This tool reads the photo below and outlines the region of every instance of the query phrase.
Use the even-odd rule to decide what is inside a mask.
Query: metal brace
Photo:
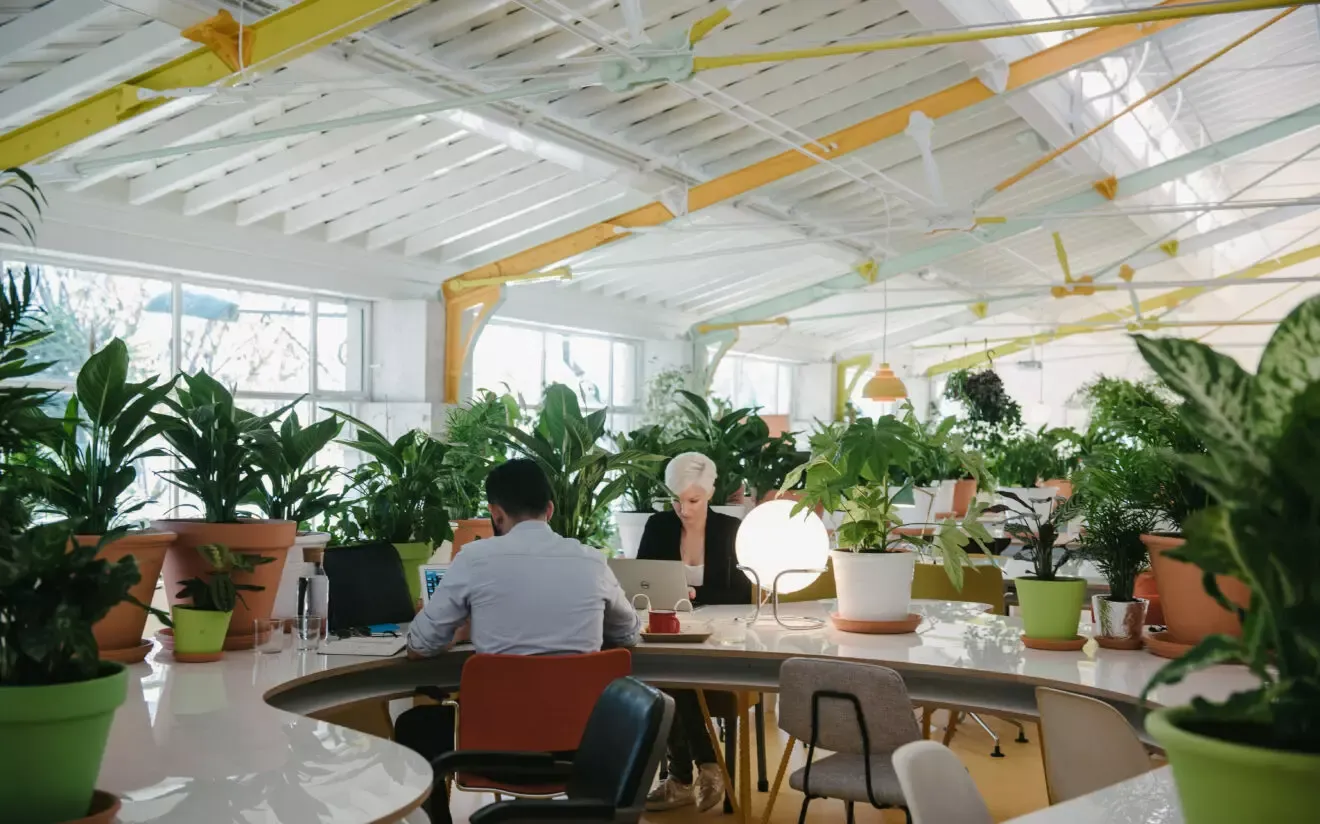
[[[635,59],[641,64],[636,68],[623,60],[606,63],[599,69],[600,80],[605,87],[616,92],[627,92],[639,87],[664,82],[680,82],[691,78],[694,72],[694,59],[691,46],[687,41],[687,32],[678,32],[677,36],[671,35],[671,41],[657,44],[662,47],[673,49],[673,53],[650,56],[639,55]]]
[[[997,58],[984,64],[977,66],[974,71],[975,76],[988,88],[997,94],[1002,94],[1007,90],[1010,68],[1009,64],[1004,58]]]

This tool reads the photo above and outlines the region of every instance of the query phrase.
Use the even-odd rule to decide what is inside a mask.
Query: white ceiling
[[[40,240],[49,253],[89,265],[108,262],[285,282],[307,288],[377,297],[428,295],[445,279],[759,161],[961,82],[991,57],[1019,58],[1054,41],[1035,37],[728,68],[628,93],[590,88],[105,167],[104,158],[511,88],[567,67],[586,72],[607,45],[624,48],[629,35],[619,3],[612,0],[464,0],[429,4],[251,83],[252,98],[180,99],[72,147],[46,168],[52,207]],[[888,313],[888,346],[960,344],[913,352],[922,365],[982,348],[984,340],[1036,331],[1129,303],[1126,293],[1052,300],[1047,289],[1062,280],[1051,232],[1062,234],[1073,273],[1101,273],[1169,236],[1188,244],[1197,233],[1251,218],[1262,222],[1225,243],[1140,269],[1139,279],[1184,281],[1221,275],[1276,254],[1320,242],[1320,206],[1296,206],[1280,221],[1277,202],[1255,210],[1130,214],[1186,202],[1308,198],[1320,195],[1320,130],[1312,129],[1210,165],[1173,184],[1080,214],[1057,215],[1051,206],[1111,174],[1121,178],[1320,103],[1317,7],[1304,7],[1150,104],[988,202],[977,214],[1023,218],[1034,229],[946,253],[979,233],[928,231],[932,197],[916,141],[901,134],[674,222],[569,260],[573,281],[511,288],[505,314],[636,334],[679,335],[693,325],[841,275],[866,258],[912,261],[929,252],[935,262],[903,268],[883,284],[841,293],[786,312],[791,326],[744,330],[739,348],[813,359],[878,350],[886,333],[882,308],[926,307]],[[965,208],[1003,178],[1188,68],[1276,12],[1191,20],[1083,69],[939,119],[933,129],[934,154],[948,205]],[[0,128],[19,126],[189,50],[178,29],[215,13],[214,3],[197,0],[17,0],[0,13]],[[1110,0],[746,0],[696,51],[705,55],[886,37],[946,25],[1125,5]],[[682,32],[723,5],[705,0],[642,0],[647,35],[654,41]],[[1234,317],[1289,285],[1216,291],[1177,310],[1169,320]],[[1304,283],[1250,317],[1278,317],[1311,288]],[[286,3],[250,2],[227,7],[250,22]],[[1215,333],[1237,341],[1261,341],[1269,329],[1245,327]],[[973,325],[967,306],[988,299],[986,321]]]

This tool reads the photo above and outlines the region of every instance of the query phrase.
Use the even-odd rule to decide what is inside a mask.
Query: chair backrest
[[[612,681],[631,673],[631,656],[626,648],[595,653],[572,655],[472,655],[463,666],[459,690],[460,711],[458,730],[458,749],[466,750],[562,752],[576,750],[598,698]]]
[[[568,798],[608,801],[619,811],[636,810],[639,814],[644,808],[646,795],[656,774],[674,716],[674,700],[657,689],[630,677],[615,679],[604,691],[592,712],[573,763],[573,770],[567,788]]]
[[[889,753],[906,743],[922,739],[902,677],[891,669],[877,665],[817,659],[793,658],[784,662],[779,672],[780,688],[778,722],[781,729],[805,743],[813,741],[813,697],[819,693],[854,696],[858,704],[847,698],[821,696],[816,702],[815,744],[824,749],[840,753],[859,754],[865,752],[857,710],[859,705],[864,717],[869,749],[873,753]]]
[[[1040,738],[1048,796],[1051,804],[1063,802],[1134,777],[1150,770],[1152,764],[1144,746],[1127,720],[1116,708],[1098,699],[1047,688],[1036,688],[1039,715]]]
[[[1005,614],[1005,600],[1002,570],[982,555],[971,555],[971,559],[976,566],[964,568],[963,588],[959,591],[950,581],[942,564],[919,563],[915,565],[912,589],[912,598],[966,602],[990,603],[994,614]]]
[[[892,760],[913,824],[992,824],[993,819],[980,793],[964,765],[952,751],[938,742],[923,740],[905,744],[893,753]]]

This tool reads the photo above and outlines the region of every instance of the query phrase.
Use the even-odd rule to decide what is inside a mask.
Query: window
[[[363,365],[366,361],[368,303],[300,294],[211,286],[188,279],[99,273],[61,267],[32,265],[39,301],[52,334],[33,349],[33,358],[53,364],[35,379],[38,384],[62,391],[71,390],[82,363],[116,336],[125,340],[131,352],[132,380],[204,369],[235,389],[243,407],[256,413],[268,413],[306,396],[295,408],[304,423],[325,416],[322,404],[366,399]],[[155,499],[141,514],[147,518],[191,514],[179,491],[157,475],[174,467],[170,458],[146,460],[130,493],[134,499]],[[21,273],[24,263],[5,262],[6,271]]]
[[[759,407],[761,415],[792,415],[792,390],[794,365],[788,362],[748,355],[728,354],[718,364],[711,386],[711,396],[728,399],[735,408]]]
[[[610,411],[609,430],[618,431],[632,429],[640,419],[637,376],[639,347],[636,342],[603,336],[511,323],[489,323],[483,331],[474,350],[472,372],[474,389],[508,390],[518,396],[529,407],[535,408],[541,403],[544,387],[551,383],[562,383],[577,391],[584,410],[608,407]]]

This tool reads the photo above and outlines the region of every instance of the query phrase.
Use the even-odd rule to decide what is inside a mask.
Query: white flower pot
[[[615,520],[621,545],[622,557],[631,559],[636,558],[645,527],[650,518],[656,513],[652,512],[615,512]]]
[[[911,552],[883,553],[858,553],[847,551],[832,551],[832,555],[838,600],[838,610],[840,617],[853,620],[874,621],[901,620],[910,614],[911,592],[916,554]]]
[[[741,505],[720,505],[709,507],[713,511],[741,520],[747,515],[747,509]]]

